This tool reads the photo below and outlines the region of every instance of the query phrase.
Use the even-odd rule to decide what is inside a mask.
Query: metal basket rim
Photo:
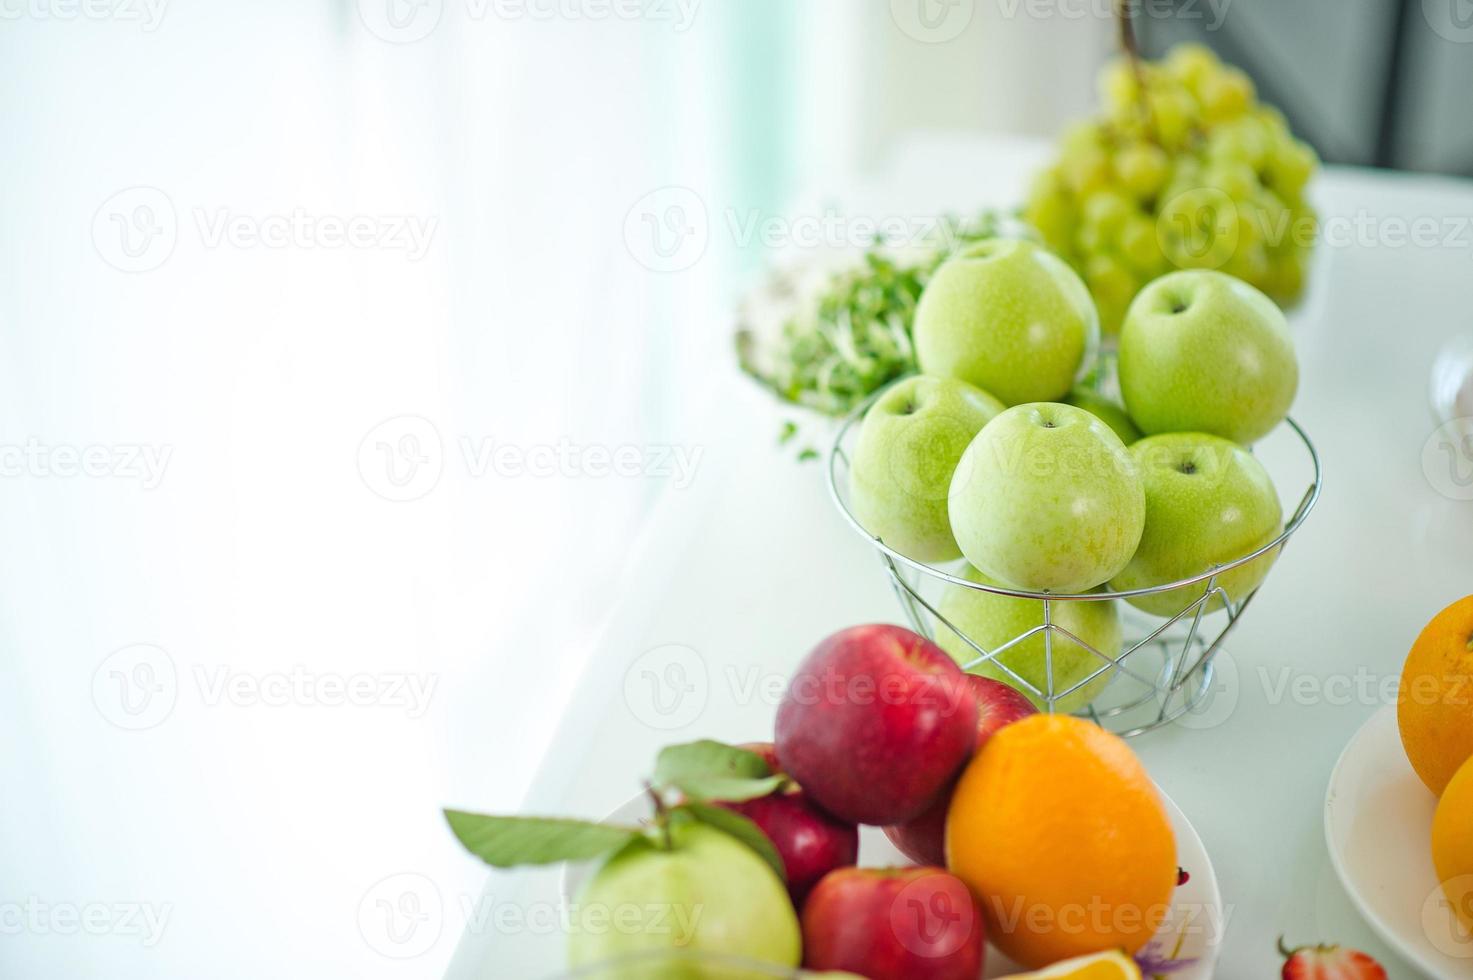
[[[960,577],[897,552],[868,531],[848,507],[838,487],[837,462],[841,455],[849,463],[843,451],[843,443],[849,432],[868,410],[889,388],[915,375],[907,375],[890,382],[874,392],[846,416],[834,438],[827,457],[827,482],[832,500],[851,527],[874,548],[890,558],[935,579],[976,591],[1017,598],[1040,600],[1095,601],[1130,598],[1165,593],[1206,582],[1283,546],[1305,521],[1319,499],[1323,484],[1322,464],[1316,447],[1304,429],[1289,415],[1282,422],[1293,430],[1308,453],[1314,472],[1313,482],[1279,535],[1266,545],[1233,561],[1216,565],[1201,574],[1162,585],[1123,591],[1097,591],[1086,593],[1068,593],[1038,592],[988,585]]]

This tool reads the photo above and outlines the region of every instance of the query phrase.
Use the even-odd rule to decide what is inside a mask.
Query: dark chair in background
[[[1142,0],[1135,24],[1144,54],[1154,57],[1181,40],[1199,40],[1253,75],[1263,97],[1284,110],[1297,134],[1312,143],[1325,161],[1473,176],[1473,114],[1468,103],[1473,91],[1473,0],[1173,0]]]

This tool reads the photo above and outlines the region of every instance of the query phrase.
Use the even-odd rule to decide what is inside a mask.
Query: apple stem
[[[673,850],[673,842],[669,828],[668,809],[663,798],[650,782],[646,781],[644,785],[647,794],[651,800],[654,811],[654,825],[658,829],[662,846],[666,850]]]

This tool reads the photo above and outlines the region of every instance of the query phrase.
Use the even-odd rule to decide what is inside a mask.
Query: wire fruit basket
[[[965,560],[938,565],[918,561],[893,550],[863,526],[848,502],[851,443],[869,406],[885,393],[882,388],[843,421],[828,455],[827,474],[832,499],[849,524],[873,547],[913,630],[935,642],[941,629],[959,638],[971,660],[956,656],[964,671],[989,666],[988,673],[1018,688],[1049,712],[1060,712],[1088,697],[1087,705],[1071,712],[1127,738],[1159,728],[1202,706],[1212,688],[1215,659],[1263,584],[1233,601],[1221,581],[1226,574],[1271,553],[1280,552],[1312,510],[1322,490],[1322,467],[1314,444],[1300,425],[1290,417],[1253,449],[1256,456],[1302,470],[1310,481],[1279,535],[1257,550],[1188,578],[1150,588],[1070,594],[1022,591],[965,578]],[[1041,621],[1003,642],[985,644],[939,611],[941,594],[952,588],[1041,603]],[[1121,621],[1124,638],[1113,656],[1060,622],[1077,619],[1064,604],[1103,603],[1200,588],[1202,594],[1166,620],[1125,605]],[[1005,661],[1007,652],[1041,638],[1043,658],[1042,683],[1031,682]],[[1082,678],[1057,669],[1066,645],[1077,662],[1082,650],[1091,669]]]

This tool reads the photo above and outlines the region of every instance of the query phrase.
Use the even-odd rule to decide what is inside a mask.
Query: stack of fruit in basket
[[[568,954],[574,967],[601,964],[604,978],[727,978],[763,975],[702,957],[730,957],[880,980],[976,980],[983,972],[987,942],[1041,977],[1140,980],[1132,954],[1144,947],[1166,919],[1179,876],[1174,835],[1164,804],[1139,761],[1122,740],[1081,719],[1039,713],[1010,686],[962,672],[947,654],[922,637],[895,625],[848,628],[822,641],[797,668],[778,710],[774,742],[737,747],[706,741],[671,746],[661,753],[648,789],[655,817],[645,827],[447,812],[451,827],[468,849],[496,867],[603,857],[574,900]],[[856,868],[859,824],[879,825],[917,866]]]
[[[643,952],[726,955],[872,978],[977,978],[987,943],[1049,977],[1139,978],[1132,954],[1148,942],[1166,916],[1178,873],[1174,832],[1157,790],[1124,742],[1090,723],[1053,712],[1089,700],[1095,688],[1056,677],[1050,702],[1041,650],[1019,643],[998,659],[1023,685],[962,672],[958,637],[942,634],[939,646],[899,626],[869,626],[843,631],[822,642],[797,669],[778,712],[774,745],[743,749],[702,741],[664,750],[648,787],[655,818],[645,827],[449,812],[451,827],[469,850],[496,866],[604,858],[577,898],[569,945],[573,965],[602,964]],[[1174,272],[1143,289],[1126,317],[1118,357],[1123,406],[1072,391],[1098,344],[1097,314],[1085,286],[1062,260],[1026,240],[994,239],[965,248],[938,269],[921,296],[914,329],[922,375],[896,383],[865,415],[851,467],[853,506],[866,526],[896,551],[930,563],[966,556],[975,578],[1034,592],[1087,593],[1108,582],[1122,590],[1172,583],[1251,553],[1277,537],[1283,519],[1272,483],[1246,448],[1283,420],[1297,388],[1297,366],[1282,312],[1258,290],[1223,273]],[[944,602],[975,640],[1025,633],[1042,602],[959,589]],[[1119,644],[1119,627],[1110,602],[1078,601],[1063,625],[1105,653]],[[880,826],[917,868],[854,869],[858,824]],[[601,977],[698,977],[710,975],[694,960],[611,965]],[[1267,572],[1273,553],[1218,577],[1229,602],[1241,602]],[[1206,594],[1206,583],[1136,598],[1147,611],[1173,616]],[[1057,643],[1054,673],[1085,670]]]
[[[1257,103],[1254,85],[1244,71],[1222,64],[1208,48],[1190,43],[1176,48],[1160,63],[1131,58],[1109,65],[1101,75],[1102,118],[1071,127],[1061,138],[1059,161],[1037,178],[1025,214],[1049,244],[1084,276],[1100,308],[1106,332],[1118,331],[1127,307],[1141,286],[1171,269],[1212,268],[1235,274],[1286,304],[1300,294],[1317,228],[1316,215],[1304,199],[1305,187],[1319,165],[1313,149],[1293,136],[1279,111]]]
[[[1247,448],[1283,421],[1297,392],[1298,368],[1285,317],[1257,288],[1223,273],[1201,270],[1169,273],[1140,291],[1124,320],[1117,369],[1123,404],[1074,387],[1091,366],[1098,337],[1097,313],[1082,280],[1061,259],[1028,241],[996,239],[972,245],[939,268],[921,298],[914,327],[920,374],[897,383],[875,400],[863,419],[850,464],[850,505],[866,531],[903,556],[930,564],[965,558],[970,579],[1029,593],[1075,594],[1146,589],[1201,575],[1269,545],[1284,528],[1280,500],[1268,473]],[[1045,674],[1044,637],[1036,634],[974,669],[1019,687],[1042,706],[1045,692],[1055,691],[1054,710],[1073,711],[1091,700],[1110,678],[1099,658],[1079,644],[1054,644],[1052,689]],[[986,651],[1043,624],[1043,603],[952,585],[937,610]],[[1054,624],[1110,658],[1120,653],[1121,629],[1111,601],[1056,602]],[[1259,586],[1277,554],[1270,551],[1217,577],[1216,584],[1235,606]],[[1155,616],[1176,617],[1208,591],[1206,583],[1133,597],[1131,603]],[[942,625],[937,642],[963,663],[978,659],[975,648]]]
[[[1415,641],[1404,664],[1398,694],[1398,726],[1406,756],[1423,783],[1438,799],[1431,834],[1432,861],[1441,887],[1463,930],[1473,930],[1473,790],[1473,595],[1453,603],[1430,621]]]

